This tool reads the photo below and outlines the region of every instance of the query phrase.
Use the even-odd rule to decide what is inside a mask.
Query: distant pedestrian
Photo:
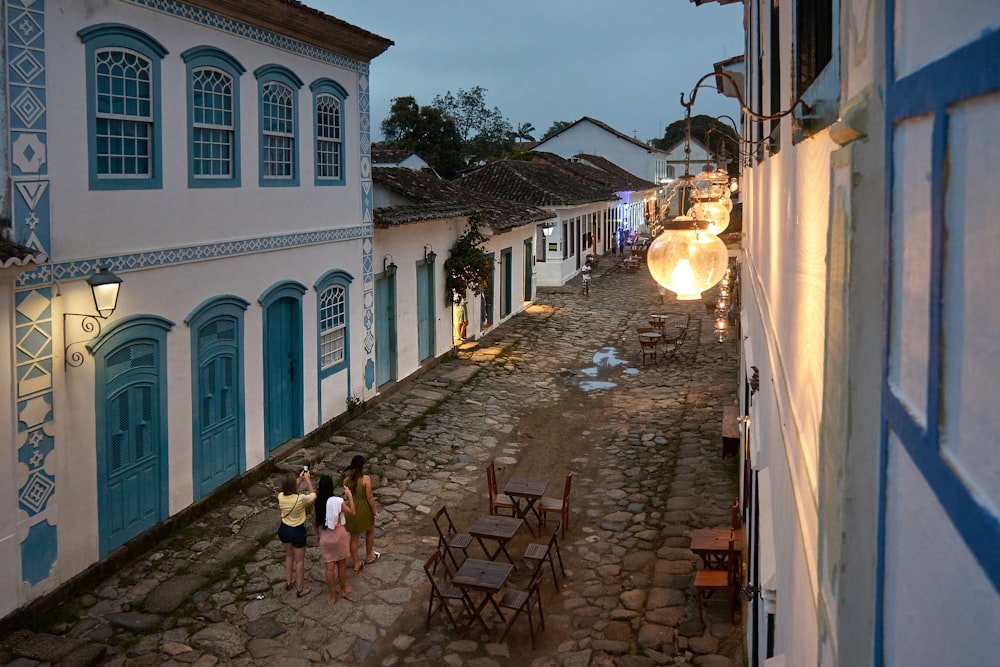
[[[374,550],[374,521],[379,518],[378,509],[373,496],[371,478],[364,472],[365,458],[360,455],[355,455],[352,460],[350,466],[345,472],[343,484],[345,488],[350,490],[355,500],[355,515],[347,517],[346,529],[350,534],[350,549],[355,571],[360,571],[364,564],[373,563],[380,558],[381,554]],[[366,557],[364,561],[360,560],[358,553],[360,536],[363,532],[365,536]]]
[[[317,498],[307,468],[298,473],[288,472],[283,479],[281,490],[277,497],[281,518],[278,535],[285,548],[286,591],[296,585],[297,597],[303,597],[312,591],[304,586],[304,564],[307,534],[305,523],[306,519],[306,510]],[[309,493],[299,493],[300,484],[305,481]]]
[[[452,294],[453,308],[453,316],[456,340],[465,341],[467,337],[468,318],[467,313],[467,301],[465,297],[461,295],[454,289]]]
[[[334,481],[329,475],[323,475],[318,482],[316,505],[314,515],[319,547],[325,566],[325,575],[328,603],[332,604],[337,601],[337,578],[340,585],[340,596],[345,597],[353,591],[347,584],[346,575],[346,560],[350,552],[350,537],[345,527],[347,516],[355,516],[355,507],[351,490],[345,487],[343,499],[334,495]]]
[[[588,296],[591,282],[592,272],[592,267],[591,260],[588,259],[581,270],[583,286],[582,289],[581,294]]]

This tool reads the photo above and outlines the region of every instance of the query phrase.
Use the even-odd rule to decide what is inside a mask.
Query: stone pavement
[[[709,601],[699,622],[692,583],[696,560],[688,549],[692,528],[730,525],[729,506],[737,493],[735,460],[721,460],[721,412],[736,401],[737,359],[735,342],[716,343],[703,302],[659,304],[649,272],[624,273],[613,258],[602,258],[588,298],[579,295],[579,279],[563,288],[542,290],[529,310],[382,399],[317,446],[291,448],[276,474],[252,484],[96,586],[25,628],[0,638],[0,662],[15,665],[356,665],[586,666],[694,665],[724,667],[745,665],[741,626],[731,624],[725,601]],[[519,618],[503,643],[500,620],[490,614],[491,634],[477,626],[457,634],[439,614],[425,631],[429,586],[422,566],[437,544],[430,513],[446,503],[460,531],[487,510],[485,466],[495,459],[501,486],[513,473],[550,479],[547,496],[559,496],[566,473],[574,471],[569,533],[559,542],[567,573],[557,594],[548,575],[542,583],[545,628],[532,650],[526,618]],[[314,474],[336,474],[356,452],[365,454],[382,515],[375,542],[383,558],[354,575],[348,564],[351,595],[329,606],[324,592],[323,569],[311,527],[306,575],[313,592],[302,599],[284,588],[283,548],[274,535],[279,520],[274,497],[282,472],[308,464]],[[691,316],[689,335],[676,361],[642,364],[635,329],[657,311],[671,314],[667,330]],[[509,548],[517,566],[511,585],[523,585],[530,571],[519,557],[528,541],[547,541],[522,530]],[[483,557],[474,543],[471,556]]]

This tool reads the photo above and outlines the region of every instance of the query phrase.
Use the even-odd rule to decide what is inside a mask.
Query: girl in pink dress
[[[328,603],[332,604],[337,601],[337,579],[339,579],[341,596],[345,597],[353,591],[346,581],[346,560],[350,551],[350,537],[344,526],[345,520],[344,515],[355,516],[355,507],[351,490],[345,487],[343,499],[334,495],[334,486],[332,478],[324,474],[318,482],[315,512],[315,520],[319,546],[322,558],[325,563],[325,576],[328,592]]]

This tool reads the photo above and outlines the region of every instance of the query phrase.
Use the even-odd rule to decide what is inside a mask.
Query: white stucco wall
[[[601,156],[629,172],[652,182],[657,182],[655,149],[651,146],[645,149],[590,122],[583,121],[540,143],[533,150],[553,153],[569,160],[579,154],[589,154]]]
[[[50,97],[74,103],[49,103],[49,167],[52,180],[52,219],[62,221],[53,231],[51,257],[56,261],[272,235],[292,231],[318,230],[357,224],[360,207],[357,73],[275,49],[193,23],[184,22],[126,3],[71,2],[48,14],[49,60],[60,65],[48,68]],[[163,152],[163,188],[158,190],[90,191],[88,183],[85,48],[77,34],[80,29],[106,22],[134,25],[159,41],[169,52],[161,61],[161,88]],[[241,188],[188,188],[187,147],[186,66],[179,54],[194,46],[211,45],[226,51],[247,69],[240,79]],[[304,84],[297,92],[300,187],[258,187],[258,84],[253,71],[266,64],[281,64],[295,73]],[[347,185],[314,188],[312,98],[309,84],[321,77],[333,78],[348,91],[343,110]]]

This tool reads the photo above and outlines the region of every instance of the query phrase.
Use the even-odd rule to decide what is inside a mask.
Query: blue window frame
[[[315,185],[344,185],[344,102],[347,96],[346,90],[333,80],[324,78],[315,81],[309,86],[313,93],[314,147]]]
[[[297,92],[304,84],[293,72],[281,66],[272,64],[259,67],[254,73],[258,82],[259,114],[259,178],[261,186],[298,186],[300,181],[298,157]]]
[[[341,270],[332,270],[323,275],[314,285],[318,294],[317,305],[319,373],[321,378],[348,367],[349,357],[349,286],[353,279],[351,275]]]
[[[119,189],[158,189],[162,187],[160,64],[167,51],[160,43],[147,34],[133,28],[118,24],[100,24],[80,30],[77,34],[85,45],[88,122],[89,185],[92,190]]]
[[[188,50],[181,54],[187,68],[188,154],[188,185],[193,188],[210,187],[239,187],[241,182],[240,169],[239,113],[239,79],[246,69],[227,53],[213,47],[200,46]]]

